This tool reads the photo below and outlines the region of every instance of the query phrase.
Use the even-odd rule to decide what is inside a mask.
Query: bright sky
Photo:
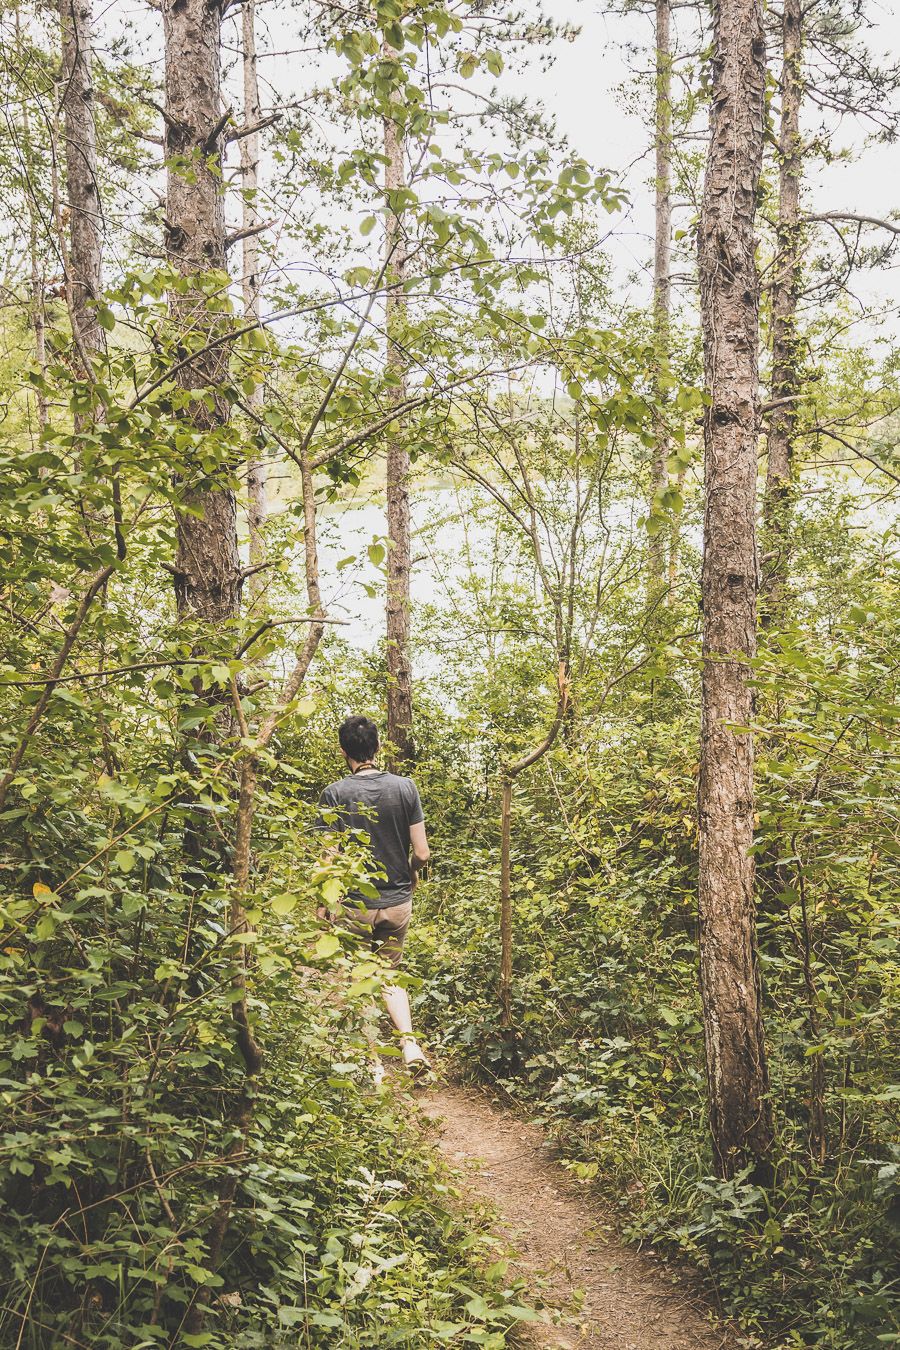
[[[623,14],[604,9],[598,0],[544,0],[544,9],[557,21],[581,28],[573,42],[559,41],[530,61],[528,70],[507,70],[500,86],[541,102],[574,148],[595,166],[623,176],[631,197],[631,208],[605,220],[611,232],[608,247],[624,298],[643,304],[649,298],[652,225],[650,131],[634,93],[633,71],[649,67],[653,37],[650,12]],[[857,151],[855,160],[840,159],[828,166],[817,165],[807,186],[809,205],[814,211],[843,210],[884,217],[899,206],[900,143],[863,145],[867,129],[848,119],[831,135],[831,151]],[[160,64],[160,21],[158,12],[132,9],[132,0],[113,0],[98,14],[99,26],[116,32],[127,22],[143,58]],[[298,16],[305,19],[309,7],[294,0],[258,0],[260,52],[297,49]],[[288,100],[311,81],[321,82],[336,58],[315,59],[295,54],[260,60],[265,105],[267,79]],[[861,35],[878,59],[889,62],[900,49],[900,0],[864,0],[871,26]],[[867,309],[900,308],[900,248],[896,265],[856,276],[853,289]],[[683,3],[673,23],[682,48],[693,46],[694,10]],[[236,46],[239,21],[232,15],[225,29],[226,46]],[[806,106],[804,131],[817,130],[812,108]],[[873,244],[885,241],[884,232],[869,231],[865,239]],[[239,73],[235,68],[231,81],[239,102]],[[676,228],[687,223],[687,210],[675,222]],[[236,52],[226,53],[226,59],[236,61]]]
[[[616,230],[615,255],[621,271],[642,269],[649,285],[648,267],[652,249],[651,162],[646,156],[650,140],[649,130],[640,117],[626,108],[622,89],[629,84],[637,64],[644,68],[652,39],[652,24],[649,15],[609,13],[595,0],[558,0],[549,7],[555,19],[579,25],[582,31],[574,43],[557,43],[555,60],[550,70],[530,72],[526,87],[545,104],[575,148],[596,165],[625,171],[634,206]],[[866,129],[847,120],[830,142],[832,150],[863,149],[856,162],[842,161],[818,168],[808,185],[813,211],[843,210],[883,217],[900,206],[900,143],[863,145]],[[866,7],[872,25],[863,36],[871,51],[886,64],[900,57],[900,1],[870,0]],[[894,267],[859,277],[856,289],[868,305],[900,304],[900,257]],[[637,62],[626,55],[625,44],[635,44],[642,50]],[[808,109],[808,129],[813,129],[812,109]],[[872,242],[885,237],[871,233]]]

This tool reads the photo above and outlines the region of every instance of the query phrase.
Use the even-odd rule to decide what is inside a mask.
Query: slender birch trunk
[[[414,756],[412,733],[412,681],[409,655],[411,546],[409,493],[410,461],[403,420],[399,418],[389,427],[386,462],[386,491],[388,540],[386,601],[387,673],[387,738],[393,747],[398,768],[410,763]],[[386,298],[387,372],[390,382],[390,397],[397,405],[405,401],[407,364],[403,344],[407,307],[403,286],[406,276],[406,245],[402,210],[397,210],[390,196],[406,186],[403,132],[394,119],[384,118],[386,214],[387,290]]]
[[[753,842],[754,810],[752,707],[748,662],[755,653],[757,575],[755,509],[759,412],[758,385],[759,287],[755,256],[755,214],[764,138],[765,43],[760,0],[717,0],[714,11],[711,130],[699,232],[699,268],[706,385],[710,400],[704,423],[706,498],[702,579],[703,647],[699,857],[700,971],[712,1140],[717,1171],[726,1178],[750,1161],[761,1179],[767,1178],[773,1136],[755,928]]]
[[[776,265],[772,289],[772,359],[771,400],[775,405],[770,413],[767,443],[767,472],[763,518],[765,550],[762,585],[762,618],[769,623],[783,606],[787,576],[789,549],[788,533],[793,462],[793,448],[797,417],[797,396],[801,389],[796,328],[796,317],[801,267],[802,229],[800,211],[800,192],[802,169],[800,130],[800,108],[802,96],[802,8],[800,0],[784,0],[782,26],[781,110],[779,134],[779,189]]]
[[[26,191],[25,197],[28,211],[29,267],[30,273],[29,320],[34,336],[35,357],[38,369],[42,375],[46,375],[46,321],[44,296],[45,278],[39,242],[39,209],[33,188]],[[26,154],[31,157],[31,127],[27,95],[23,96],[21,121],[23,146]],[[42,433],[48,422],[48,411],[46,395],[42,390],[35,390],[36,411],[39,429]],[[21,46],[21,15],[18,5],[15,10],[15,31],[17,48]],[[41,476],[45,476],[47,470],[40,470]]]
[[[101,204],[97,171],[96,134],[92,72],[92,14],[90,0],[59,0],[62,63],[59,105],[62,114],[65,144],[66,194],[69,218],[69,242],[65,281],[74,338],[83,361],[102,347],[102,330],[97,319],[96,306],[102,287],[102,235]]]
[[[260,291],[258,231],[260,218],[257,196],[260,149],[259,130],[244,135],[240,141],[241,153],[243,255],[242,262],[242,290],[245,315],[258,320],[260,313]],[[259,458],[249,462],[247,477],[249,549],[250,569],[257,569],[265,562],[263,528],[267,514],[267,487],[265,462]],[[257,127],[261,118],[257,64],[255,16],[255,0],[247,0],[242,9],[242,59],[245,127]],[[248,581],[250,610],[257,604],[265,584],[260,571],[252,570]],[[253,410],[260,413],[264,400],[264,388],[258,384],[248,399]]]
[[[225,222],[221,175],[223,118],[220,93],[221,9],[202,0],[163,0],[165,56],[165,149],[167,165],[166,255],[185,278],[216,271],[225,274]],[[242,576],[238,552],[235,495],[230,486],[198,471],[194,482],[186,483],[181,498],[186,511],[178,511],[175,592],[179,615],[201,621],[211,631],[238,617]],[[185,391],[205,391],[206,399],[195,399],[183,414],[197,432],[214,434],[228,419],[228,405],[217,389],[227,377],[227,343],[205,351],[177,373],[177,383]],[[170,313],[183,346],[200,350],[219,334],[222,317],[211,311],[200,287],[171,296]]]
[[[656,0],[655,183],[655,223],[653,320],[657,367],[654,373],[654,397],[658,404],[663,403],[664,393],[659,382],[659,366],[668,356],[670,343],[671,197],[671,142],[672,120],[671,97],[671,0]],[[657,419],[656,438],[652,464],[651,497],[656,499],[668,486],[667,463],[671,444],[663,419]],[[655,588],[663,581],[665,572],[665,533],[660,531],[649,539],[649,563],[651,582]]]
[[[33,204],[30,204],[29,235],[30,279],[30,293],[29,314],[34,337],[35,355],[38,369],[42,375],[46,373],[46,326],[44,302],[44,275],[39,256],[37,220]],[[48,419],[47,395],[39,388],[35,393],[38,424],[41,431],[46,427]]]

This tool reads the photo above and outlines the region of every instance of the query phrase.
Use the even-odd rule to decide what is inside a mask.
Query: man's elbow
[[[426,840],[420,838],[412,843],[412,862],[413,868],[417,871],[421,870],[427,863],[431,856],[431,850]]]

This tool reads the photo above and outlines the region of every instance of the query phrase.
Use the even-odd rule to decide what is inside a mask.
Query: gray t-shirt
[[[412,779],[385,772],[364,772],[346,777],[326,787],[319,800],[320,811],[337,811],[338,819],[333,824],[320,816],[316,823],[318,829],[341,828],[363,831],[369,835],[371,854],[378,870],[371,880],[379,891],[378,899],[351,894],[351,898],[364,902],[368,908],[383,908],[408,902],[412,894],[410,867],[410,826],[424,821],[424,814],[418,790]]]

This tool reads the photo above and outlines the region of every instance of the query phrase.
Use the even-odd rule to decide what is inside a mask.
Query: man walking
[[[377,724],[363,716],[350,716],[339,727],[339,743],[350,774],[326,787],[320,798],[316,829],[353,830],[368,836],[370,852],[377,869],[371,879],[379,894],[377,899],[351,892],[335,912],[321,908],[317,915],[369,938],[374,950],[395,968],[399,966],[412,911],[412,897],[420,872],[430,857],[419,791],[412,779],[379,770],[374,763],[380,745]],[[383,999],[399,1037],[405,1064],[416,1076],[431,1067],[413,1035],[409,1000],[406,990],[396,985],[384,985]]]

